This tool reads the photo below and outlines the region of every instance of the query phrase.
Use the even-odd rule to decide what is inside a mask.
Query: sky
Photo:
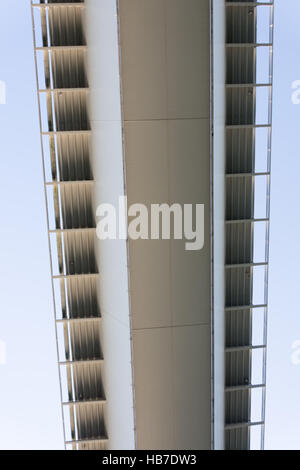
[[[266,435],[266,448],[300,449],[300,364],[296,365],[292,362],[293,343],[300,339],[299,271],[300,259],[299,241],[300,225],[300,215],[299,211],[300,193],[299,175],[300,171],[299,139],[300,131],[300,105],[292,104],[292,83],[300,78],[300,67],[299,54],[300,32],[299,26],[300,4],[299,0],[275,0],[274,55],[273,123],[272,158],[270,260],[268,333],[267,396]]]
[[[4,0],[0,0],[0,79],[6,83],[6,105],[0,105],[0,211],[1,215],[0,236],[0,340],[6,342],[6,365],[0,365],[0,449],[63,449],[63,438],[54,326],[54,318],[51,291],[50,274],[44,198],[36,89],[30,4],[29,0],[18,0],[18,6]]]
[[[0,449],[63,449],[63,438],[50,275],[41,157],[30,7],[30,0],[18,0],[18,8],[4,0],[0,0],[0,80],[6,83],[6,105],[0,105],[0,209],[1,213],[0,236],[0,343],[6,342],[6,364],[0,364]],[[298,140],[300,133],[300,105],[292,104],[292,82],[300,79],[299,40],[300,0],[275,0],[275,21],[272,164],[269,301],[266,427],[265,449],[300,449],[300,365],[292,362],[292,345],[300,339],[299,273],[300,259],[299,241],[300,227],[300,160]]]

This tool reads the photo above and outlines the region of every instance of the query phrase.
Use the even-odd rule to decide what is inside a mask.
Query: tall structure
[[[32,1],[35,49],[48,223],[66,449],[246,449],[263,446],[265,411],[266,349],[272,75],[273,2],[206,0],[110,0],[62,1]],[[120,196],[126,196],[129,204],[205,204],[205,247],[198,251],[185,251],[184,240],[99,240],[96,235],[96,209],[101,202],[118,206]]]

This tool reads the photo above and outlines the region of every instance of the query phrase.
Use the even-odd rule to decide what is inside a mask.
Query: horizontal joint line
[[[225,308],[225,312],[232,311],[244,310],[253,309],[263,308],[267,308],[268,305],[266,304],[258,304],[256,305],[245,305],[241,306],[227,307]]]
[[[238,423],[226,424],[225,426],[225,430],[230,430],[247,427],[262,425],[264,424],[264,421],[260,421],[258,422],[250,422]]]
[[[80,400],[68,402],[62,402],[62,405],[65,406],[70,406],[75,405],[73,406],[79,405],[96,404],[104,404],[106,403],[106,399],[94,399],[90,400],[84,400],[80,401]]]
[[[256,385],[248,384],[250,385],[245,385],[229,386],[225,387],[225,392],[228,393],[238,391],[248,390],[253,389],[260,388],[264,388],[267,386],[264,384],[254,384]]]
[[[245,346],[229,347],[225,348],[225,351],[230,353],[231,352],[235,352],[253,350],[260,349],[264,349],[267,347],[264,343],[264,345],[256,345],[258,346],[251,345]]]
[[[57,363],[61,366],[70,365],[77,365],[92,364],[101,363],[101,364],[105,361],[102,359],[86,359],[88,360],[84,360],[66,361],[60,361]]]
[[[106,437],[97,437],[99,438],[84,439],[80,439],[68,441],[65,441],[66,446],[67,445],[74,444],[86,443],[93,442],[107,442],[108,440],[108,438]]]
[[[74,323],[85,322],[100,321],[101,319],[101,317],[81,317],[77,318],[73,318],[59,319],[55,319],[56,323]]]

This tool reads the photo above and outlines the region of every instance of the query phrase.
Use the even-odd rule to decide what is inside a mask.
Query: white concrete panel
[[[132,387],[131,376],[129,381],[128,370],[131,365],[130,330],[111,315],[102,311],[102,342],[103,346],[105,363],[104,372],[104,382],[106,397],[108,401],[107,414],[107,431],[109,439],[109,449],[118,450],[135,449],[134,430]]]
[[[174,387],[174,428],[175,434],[174,449],[209,449],[211,437],[210,432],[210,425],[211,419],[209,403],[210,403],[210,325],[197,326],[174,328],[172,330],[173,344],[173,365],[174,369],[173,373]]]
[[[225,242],[225,141],[225,25],[225,6],[223,0],[215,0],[213,7],[213,53],[214,61],[213,65],[214,71],[213,75],[214,87],[213,105],[214,123],[213,121],[214,130],[213,149],[214,147],[213,170],[214,214],[214,235],[213,242],[214,264],[213,272],[214,284],[214,340],[214,449],[224,449],[224,424],[225,420],[224,403],[224,360],[225,314],[224,310],[225,294],[224,282]]]
[[[161,328],[157,329],[153,329],[134,331],[133,336],[133,345],[135,380],[136,431],[137,433],[137,449],[174,449],[174,421],[176,418],[174,411],[173,391],[173,377],[174,371],[172,353],[172,333],[170,328]]]
[[[94,200],[94,211],[102,203],[109,203],[118,209],[119,197],[124,194],[124,180],[122,156],[122,135],[120,122],[103,122],[92,122],[93,134],[93,157],[92,164],[95,181]],[[96,239],[96,249],[100,278],[100,296],[101,310],[109,313],[115,317],[129,328],[128,272],[127,271],[127,248],[125,240],[101,240]],[[118,296],[111,290],[116,289]]]
[[[89,83],[91,95],[89,100],[92,104],[90,111],[90,117],[92,121],[109,120],[120,120],[121,116],[120,101],[120,94],[119,90],[120,86],[119,60],[118,39],[118,26],[116,12],[116,2],[111,0],[86,0],[86,11],[87,21],[86,32],[88,44],[88,55]]]
[[[118,121],[92,121],[93,138],[92,141],[92,154],[96,154],[99,153],[100,157],[91,159],[93,160],[91,161],[97,192],[101,192],[101,201],[104,202],[117,203],[119,195],[124,193],[124,181],[122,157],[122,124],[120,120]],[[105,174],[106,178],[101,177]],[[120,166],[120,158],[122,164]]]
[[[119,196],[124,195],[125,185],[123,159],[119,57],[118,32],[116,2],[111,0],[86,0],[88,53],[89,57],[89,80],[91,91],[90,95],[92,138],[92,163],[95,181],[94,204],[95,208],[102,203],[110,203],[117,207]],[[106,423],[110,449],[131,449],[135,448],[133,399],[129,303],[127,261],[127,247],[126,240],[96,240],[95,244],[97,260],[100,272],[99,281],[99,289],[100,307],[103,319],[101,331],[104,360],[104,383],[107,402],[106,413]]]

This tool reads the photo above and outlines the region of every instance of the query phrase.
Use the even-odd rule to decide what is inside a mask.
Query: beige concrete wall
[[[210,37],[208,0],[119,0],[119,8],[124,155],[128,203],[205,203],[205,245],[201,251],[185,251],[183,241],[153,241],[141,240],[129,242],[130,307],[133,345],[133,365],[135,400],[136,439],[138,449],[209,449],[211,444],[211,320],[210,207]]]

